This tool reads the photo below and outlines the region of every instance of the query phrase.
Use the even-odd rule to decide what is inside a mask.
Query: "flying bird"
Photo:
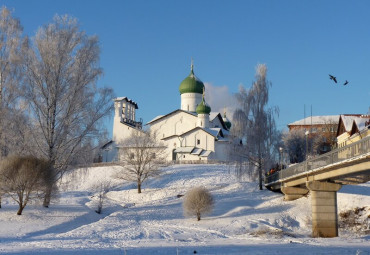
[[[336,77],[332,75],[329,74],[329,78],[332,80],[336,83],[337,83]]]
[[[344,86],[348,84],[349,82],[346,80],[344,84],[343,83]]]

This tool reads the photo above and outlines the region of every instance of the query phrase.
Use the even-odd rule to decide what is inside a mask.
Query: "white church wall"
[[[215,143],[215,148],[214,159],[216,159],[222,161],[229,161],[230,159],[231,148],[231,144],[229,142],[219,141]]]
[[[202,130],[199,129],[192,132],[190,132],[185,136],[184,137],[185,146],[188,147],[195,147],[200,148],[204,150],[214,151],[215,147],[214,149],[215,140],[213,136],[209,134]]]
[[[196,112],[196,108],[198,104],[202,101],[202,94],[196,93],[183,93],[185,94],[181,94],[181,109],[185,111]]]
[[[179,135],[184,133],[196,127],[196,121],[197,117],[193,115],[181,111],[174,113],[175,114],[163,118],[153,123],[150,128],[151,130],[156,132],[158,137],[161,139],[174,135]]]
[[[124,123],[121,123],[119,118],[114,118],[113,129],[113,141],[115,141],[117,145],[118,144],[122,144],[124,140],[132,136],[133,132],[137,130],[139,130]]]

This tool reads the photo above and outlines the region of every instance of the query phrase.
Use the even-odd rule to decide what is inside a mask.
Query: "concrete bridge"
[[[284,195],[284,200],[292,200],[297,199],[311,192],[312,204],[312,233],[314,237],[334,237],[338,236],[337,192],[343,185],[364,183],[370,181],[370,136],[359,141],[306,161],[275,173],[269,176],[265,177],[265,186],[269,189],[275,191],[281,191]]]

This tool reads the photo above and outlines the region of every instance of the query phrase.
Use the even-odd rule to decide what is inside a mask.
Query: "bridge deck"
[[[270,189],[277,190],[282,186],[304,186],[306,181],[328,181],[343,184],[356,184],[366,182],[370,180],[370,137],[367,137],[359,141],[306,161],[275,173],[275,174],[265,177],[265,186]]]

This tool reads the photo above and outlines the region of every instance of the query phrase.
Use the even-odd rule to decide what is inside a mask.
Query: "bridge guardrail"
[[[299,174],[322,167],[343,161],[365,154],[370,152],[370,136],[369,136],[358,141],[343,147],[334,150],[303,162],[281,170],[271,175],[265,177],[265,186],[276,182],[281,179],[285,179],[285,178]]]

